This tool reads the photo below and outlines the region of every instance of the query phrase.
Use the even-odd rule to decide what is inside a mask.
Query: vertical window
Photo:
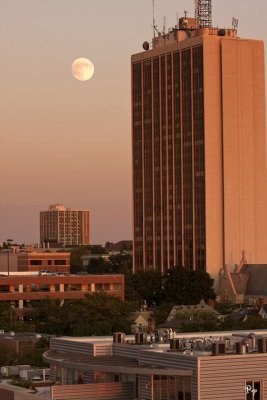
[[[245,391],[246,396],[245,399],[248,400],[261,400],[261,385],[259,381],[248,381],[246,382]]]
[[[191,379],[187,377],[185,377],[184,380],[184,400],[191,400]]]
[[[142,112],[142,70],[141,63],[137,63],[132,66],[133,82],[132,92],[133,114],[133,167],[134,203],[134,232],[135,250],[134,248],[135,256],[135,267],[138,271],[143,265],[143,193],[143,171],[142,148],[142,121],[143,117]]]

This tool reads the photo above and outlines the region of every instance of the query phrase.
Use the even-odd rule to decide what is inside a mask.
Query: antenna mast
[[[153,17],[153,26],[152,24],[154,37],[155,39],[156,34],[157,26],[156,28],[155,19],[155,4],[154,0],[152,0]]]
[[[211,28],[212,26],[212,6],[211,1],[213,0],[195,0],[195,18],[199,19],[199,24],[201,28]]]

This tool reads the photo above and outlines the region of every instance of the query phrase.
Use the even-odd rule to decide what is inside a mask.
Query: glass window
[[[30,260],[30,265],[42,265],[42,260]]]
[[[54,265],[66,265],[66,260],[54,260]]]
[[[184,380],[184,397],[185,395],[184,399],[187,400],[191,400],[191,379],[189,377],[185,377]]]
[[[184,393],[183,378],[178,378],[177,376],[177,382],[178,380],[177,384],[178,394],[178,400],[184,400],[183,391]]]

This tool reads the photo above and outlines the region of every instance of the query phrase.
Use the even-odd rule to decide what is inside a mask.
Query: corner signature
[[[253,389],[251,385],[246,385],[245,388],[245,394],[253,393],[253,394],[257,393],[257,389]]]

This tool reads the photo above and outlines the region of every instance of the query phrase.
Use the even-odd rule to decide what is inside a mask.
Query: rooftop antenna
[[[164,15],[163,22],[163,35],[165,35],[166,29],[166,18]]]
[[[155,22],[155,0],[152,0],[152,5],[153,17],[153,21],[152,28],[153,26],[153,31],[154,39],[156,35],[156,31],[159,35],[159,32],[157,28],[157,26]]]
[[[233,17],[232,20],[232,28],[235,30],[237,30],[239,22],[239,20],[238,19]]]
[[[199,24],[200,28],[211,28],[212,26],[212,0],[195,0],[195,18],[199,20]]]

